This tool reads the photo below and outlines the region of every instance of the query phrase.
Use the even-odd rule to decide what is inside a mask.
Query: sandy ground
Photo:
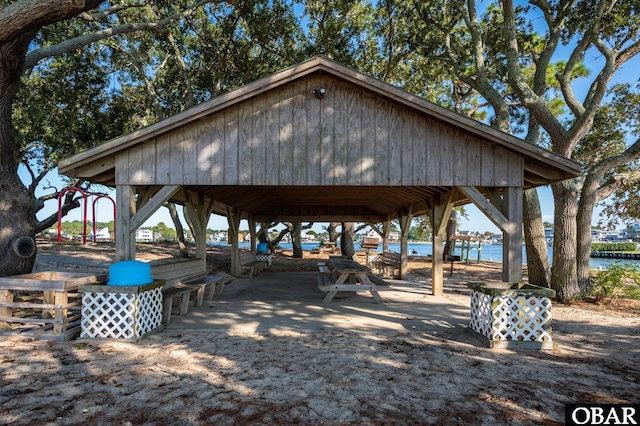
[[[310,322],[303,328],[288,327],[286,323],[261,329],[221,327],[196,328],[178,320],[162,332],[135,343],[93,339],[56,343],[17,336],[0,339],[0,424],[23,425],[65,425],[88,424],[123,425],[232,425],[275,424],[386,425],[455,424],[495,425],[564,424],[564,404],[583,402],[638,403],[640,384],[640,305],[627,300],[605,305],[585,304],[553,305],[555,349],[549,351],[488,349],[462,324],[470,311],[466,281],[500,279],[499,264],[457,265],[453,277],[446,276],[444,298],[431,297],[429,264],[418,258],[411,260],[409,279],[384,295],[385,306],[371,304],[365,297],[340,300],[325,310],[345,320],[328,323]],[[73,246],[41,246],[36,270],[94,271],[109,265],[113,247],[100,245],[83,249]],[[210,313],[232,305],[255,284],[250,280],[236,280],[226,287],[222,299],[211,301]],[[279,253],[269,274],[288,271],[315,271],[316,259],[290,259],[287,253]],[[395,318],[401,328],[353,327],[361,309]],[[228,250],[212,249],[208,258],[212,271],[229,270]],[[145,247],[139,250],[141,260],[174,255],[178,250],[168,247]],[[270,305],[281,307],[293,302],[272,300]],[[294,309],[291,319],[307,311]],[[208,312],[204,310],[192,313],[195,318]],[[263,307],[263,317],[273,315]]]

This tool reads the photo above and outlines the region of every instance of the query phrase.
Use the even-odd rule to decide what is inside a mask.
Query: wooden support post
[[[67,320],[68,310],[69,309],[65,308],[58,307],[54,309],[54,319],[57,321],[54,323],[53,334],[56,335],[62,335],[66,331],[67,325]],[[54,296],[54,301],[55,305],[62,306],[66,306],[68,303],[68,294],[66,291],[62,292],[55,291]]]
[[[209,213],[208,207],[205,202],[204,197],[196,193],[190,192],[187,194],[189,200],[185,204],[195,232],[194,236],[196,247],[196,258],[202,260],[202,267],[205,272],[206,270],[206,224],[208,219]]]
[[[442,296],[444,292],[443,264],[444,250],[443,244],[446,237],[446,229],[453,206],[451,193],[447,199],[440,200],[440,204],[433,206],[431,214],[432,232],[432,295],[438,296]]]
[[[442,234],[438,235],[434,232],[432,236],[432,295],[437,296],[442,296],[443,294],[444,281],[443,266],[443,253],[444,235]]]
[[[116,242],[115,261],[128,260],[135,260],[135,230],[131,226],[132,218],[136,212],[135,194],[134,187],[129,185],[116,185]]]
[[[55,299],[53,291],[43,291],[43,304],[54,304]],[[46,309],[42,309],[42,318],[50,318],[53,316],[54,312],[52,309],[48,308]]]
[[[401,236],[400,253],[400,257],[399,278],[404,279],[408,271],[408,264],[407,260],[408,252],[408,235],[410,230],[411,224],[413,218],[412,209],[410,209],[401,213],[400,218]]]
[[[515,283],[521,283],[523,274],[522,243],[523,233],[522,229],[523,211],[523,189],[520,187],[507,187],[504,193],[504,213],[507,218],[508,223],[503,232],[503,270],[502,274],[504,282]]]
[[[257,248],[256,235],[257,235],[256,228],[256,223],[252,215],[249,219],[250,241],[250,249],[252,253],[255,253]]]
[[[227,207],[227,218],[229,227],[228,232],[228,242],[232,244],[231,265],[231,275],[235,277],[241,277],[241,267],[239,257],[238,235],[239,231],[241,213],[238,209],[231,207]]]
[[[13,295],[10,290],[0,290],[0,302],[7,303],[13,303]],[[0,318],[12,318],[12,307],[0,307]],[[0,332],[6,331],[11,329],[11,324],[7,322],[2,322],[0,319]]]

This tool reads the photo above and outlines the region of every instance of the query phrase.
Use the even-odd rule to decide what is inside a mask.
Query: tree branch
[[[584,107],[581,102],[577,100],[571,86],[571,76],[575,67],[580,61],[591,42],[590,34],[585,34],[581,39],[573,50],[564,68],[562,73],[556,73],[556,79],[557,79],[566,104],[575,116],[579,116],[584,113]]]
[[[537,122],[548,132],[553,141],[563,141],[566,137],[566,133],[563,126],[548,108],[544,100],[529,87],[520,71],[519,64],[519,53],[516,28],[515,14],[512,0],[503,0],[501,3],[503,7],[503,14],[504,18],[503,31],[506,44],[506,58],[508,74],[508,78],[510,85],[525,105],[535,117]],[[565,153],[560,150],[561,155]]]
[[[612,195],[623,186],[639,181],[640,181],[640,171],[632,171],[634,172],[621,173],[611,177],[601,185],[598,189],[597,193],[596,202],[600,202],[608,198]]]
[[[70,211],[80,206],[80,197],[74,198],[77,194],[75,191],[68,191],[64,197],[61,206],[61,217],[65,217]],[[53,226],[58,220],[58,211],[57,211],[49,216],[37,223],[35,227],[35,232],[39,233]],[[52,199],[57,199],[59,196],[59,190],[54,193],[38,198],[38,202],[44,207],[44,201]],[[73,187],[80,188],[82,182],[77,179],[74,183]]]
[[[35,196],[35,193],[36,189],[40,184],[46,175],[50,170],[49,168],[46,168],[41,171],[37,175],[33,172],[31,167],[27,166],[28,170],[31,175],[32,181],[28,188],[30,193],[31,194]],[[26,165],[26,162],[22,163]]]
[[[28,33],[35,33],[41,28],[50,24],[66,20],[79,14],[97,7],[104,0],[67,1],[51,0],[31,0],[14,2],[0,9],[0,44],[9,43]]]
[[[623,152],[615,156],[610,157],[598,163],[590,170],[589,175],[593,174],[603,176],[609,170],[626,164],[640,158],[640,137]],[[640,179],[640,170],[634,170],[629,172],[616,174],[600,185],[597,191],[597,202],[601,201],[607,198],[621,186],[630,180],[633,181]]]
[[[535,67],[535,71],[533,85],[533,90],[537,95],[542,96],[546,90],[546,73],[551,62],[552,57],[556,50],[564,27],[564,19],[571,9],[574,3],[572,0],[566,1],[565,4],[559,7],[560,13],[554,17],[551,12],[551,8],[546,0],[532,0],[531,3],[537,6],[542,11],[546,21],[549,33],[545,40],[544,47],[542,51],[538,57],[534,59]]]
[[[618,69],[621,65],[625,63],[640,53],[640,40],[637,41],[621,51],[618,55],[615,62],[615,68]]]
[[[179,12],[155,22],[142,22],[130,24],[123,24],[97,31],[91,34],[87,34],[64,41],[55,45],[43,47],[35,50],[27,54],[24,69],[25,71],[33,67],[40,61],[46,58],[63,54],[73,50],[81,48],[93,43],[118,35],[141,31],[159,31],[163,29],[167,26],[180,20],[192,14],[198,8],[209,3],[217,3],[223,1],[235,5],[237,0],[217,0],[215,1],[200,1],[189,7]]]
[[[90,13],[81,13],[78,17],[89,22],[103,22],[105,18],[106,18],[121,11],[136,8],[142,8],[146,7],[150,4],[143,1],[143,2],[132,4],[127,4],[115,5],[107,9],[97,12],[89,14]]]

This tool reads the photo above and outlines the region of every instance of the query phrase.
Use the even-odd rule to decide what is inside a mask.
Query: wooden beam
[[[248,220],[249,224],[250,236],[250,249],[252,252],[256,252],[257,247],[256,242],[256,234],[257,236],[256,227],[256,222],[252,215],[250,215]]]
[[[204,220],[207,216],[208,211],[208,207],[205,202],[204,197],[190,191],[186,195],[190,201],[186,202],[185,205],[192,223],[194,230],[194,236],[196,248],[196,258],[201,260],[203,270],[206,271],[206,221]]]
[[[148,187],[138,187],[137,190],[138,194],[137,201],[137,205],[139,209],[146,204],[147,204],[149,200],[152,196],[156,194],[161,187],[155,186],[150,186]]]
[[[446,228],[453,208],[452,193],[448,197],[442,200],[440,204],[434,205],[431,213],[432,231],[432,295],[437,296],[442,296],[444,280],[443,275],[443,267],[444,259],[443,245],[446,235]]]
[[[496,191],[490,188],[484,188],[486,197],[499,211],[503,212],[504,210],[504,204],[500,194]]]
[[[201,224],[206,221],[207,216],[209,207],[205,200],[205,198],[202,194],[188,190],[187,188],[184,188],[185,195],[187,199],[185,205],[190,204],[194,209],[192,213],[197,217],[197,219]]]
[[[231,275],[237,277],[241,277],[241,267],[239,257],[239,253],[238,236],[241,217],[241,212],[233,207],[228,207],[227,212],[227,218],[229,227],[228,232],[228,242],[232,244],[231,267]]]
[[[195,205],[191,202],[187,202],[184,206],[187,210],[189,218],[195,231],[195,235],[193,235],[196,242],[196,257],[203,255],[201,248],[199,250],[199,243],[205,239],[205,235],[201,235],[203,227],[202,226],[202,222],[199,216],[199,210],[204,206],[200,205]]]
[[[152,215],[182,187],[178,185],[168,185],[163,187],[149,199],[147,203],[142,206],[137,213],[132,216],[130,225],[134,231],[138,228]]]
[[[90,180],[94,177],[113,170],[115,167],[115,155],[110,157],[105,157],[102,161],[90,163],[83,167],[79,167],[71,172],[71,175],[83,176]]]
[[[289,221],[312,222],[354,222],[377,223],[383,222],[387,220],[386,216],[366,215],[368,216],[354,215],[283,215],[261,214],[256,214],[253,219],[257,222],[284,222]],[[248,220],[248,215],[242,217]]]
[[[465,186],[457,188],[472,201],[495,225],[503,231],[507,228],[511,226],[506,216],[500,211],[498,207],[494,206],[491,201],[480,192],[477,188]]]
[[[400,224],[401,230],[400,259],[399,278],[404,279],[408,271],[408,264],[407,260],[408,252],[408,236],[410,229],[412,220],[414,216],[410,207],[409,209],[404,211],[400,212]]]

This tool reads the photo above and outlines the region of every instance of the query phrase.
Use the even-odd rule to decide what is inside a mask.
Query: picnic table
[[[328,267],[331,272],[330,281],[319,286],[321,290],[328,292],[323,301],[324,304],[328,304],[339,291],[369,291],[373,297],[376,303],[383,303],[378,291],[386,289],[385,287],[375,283],[370,280],[369,276],[372,272],[370,268],[350,259],[342,258],[330,258],[328,262]]]

